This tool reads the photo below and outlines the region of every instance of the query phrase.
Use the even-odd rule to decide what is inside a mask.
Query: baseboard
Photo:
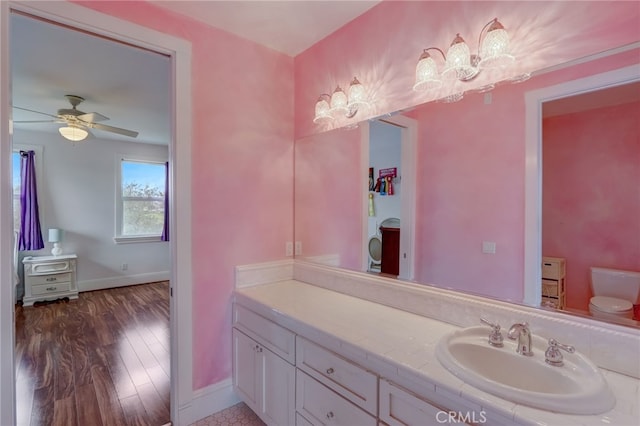
[[[224,409],[232,406],[240,402],[233,389],[232,379],[230,378],[198,390],[194,391],[192,395],[192,400],[188,407],[179,410],[178,417],[178,425],[190,425],[200,420]]]
[[[152,282],[161,281],[165,281],[170,279],[170,271],[162,271],[160,272],[147,273],[132,275],[126,275],[114,277],[79,281],[77,282],[79,292],[100,290]]]

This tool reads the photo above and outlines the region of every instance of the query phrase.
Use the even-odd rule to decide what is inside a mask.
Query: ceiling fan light
[[[62,136],[67,139],[74,142],[81,141],[86,139],[88,135],[87,131],[77,126],[70,125],[59,128],[59,131]]]

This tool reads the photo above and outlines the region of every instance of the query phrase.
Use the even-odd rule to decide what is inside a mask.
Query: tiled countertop
[[[588,416],[557,414],[513,403],[486,393],[464,383],[441,366],[434,353],[435,346],[441,337],[459,327],[429,318],[293,280],[289,280],[235,290],[236,302],[310,340],[342,354],[356,362],[401,385],[433,389],[444,396],[463,397],[471,408],[476,407],[494,414],[508,424],[571,425],[615,425],[620,426],[640,424],[639,395],[639,380],[618,373],[602,370],[617,400],[615,408],[605,414]]]

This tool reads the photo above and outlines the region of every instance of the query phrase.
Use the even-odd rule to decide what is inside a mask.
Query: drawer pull
[[[57,278],[55,277],[49,277],[51,278],[46,278],[46,281],[49,282],[53,282],[57,281]]]
[[[330,412],[326,414],[326,416],[328,419],[332,419],[334,416],[334,414],[331,410]]]
[[[46,290],[49,291],[56,291],[57,289],[57,287],[47,287]]]
[[[329,375],[333,374],[334,373],[334,369],[333,368],[329,368],[326,370],[326,374]]]

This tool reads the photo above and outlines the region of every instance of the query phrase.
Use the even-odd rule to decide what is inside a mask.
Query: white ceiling
[[[85,112],[97,112],[110,118],[102,124],[138,131],[139,135],[136,139],[98,130],[91,130],[95,138],[121,140],[160,144],[168,144],[170,137],[170,59],[162,55],[14,13],[11,22],[12,105],[55,115],[58,109],[70,107],[64,95],[71,94],[86,98],[78,109]],[[375,5],[378,1],[344,1],[338,0],[300,1],[154,1],[157,5],[194,18],[290,55],[294,55],[304,50]],[[33,124],[13,123],[16,130],[26,129],[56,134],[60,125],[55,123]],[[13,109],[13,120],[46,120],[52,118],[45,115]]]
[[[170,61],[165,56],[14,13],[11,20],[12,104],[16,106],[55,115],[58,109],[71,107],[63,95],[72,94],[86,98],[78,109],[84,112],[97,112],[110,118],[102,124],[138,131],[137,139],[97,130],[91,130],[95,138],[167,144],[170,138]],[[375,5],[378,1],[344,1],[338,0],[302,1],[153,1],[156,5],[185,15],[292,56],[304,50]],[[58,123],[14,123],[14,128],[57,134]],[[45,115],[13,109],[13,121],[54,119]]]
[[[291,56],[295,56],[376,5],[381,0],[324,0],[320,1],[302,0],[270,1],[221,1],[157,0],[151,2],[157,5],[258,43]]]

